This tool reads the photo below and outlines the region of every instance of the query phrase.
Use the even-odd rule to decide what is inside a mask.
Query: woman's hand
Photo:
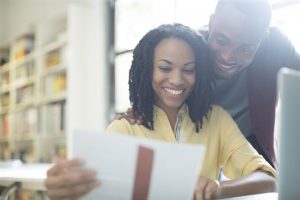
[[[100,185],[100,182],[96,178],[96,171],[88,169],[83,168],[84,164],[84,161],[77,159],[72,159],[74,160],[61,161],[48,170],[47,174],[47,178],[45,182],[45,185],[47,189],[48,196],[53,200],[65,199],[72,200],[78,199]]]
[[[219,181],[210,179],[202,176],[200,176],[197,183],[195,191],[194,198],[196,200],[206,200],[217,199],[219,196],[221,192],[220,191],[221,189]]]

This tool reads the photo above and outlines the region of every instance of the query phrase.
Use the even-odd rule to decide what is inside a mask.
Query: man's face
[[[244,14],[232,5],[228,4],[223,6],[215,15],[211,16],[209,26],[209,31],[208,44],[213,64],[213,67],[216,78],[227,79],[231,77],[240,71],[244,68],[251,64],[255,56],[257,50],[262,40],[266,33],[266,28],[259,22],[255,22],[249,17]]]

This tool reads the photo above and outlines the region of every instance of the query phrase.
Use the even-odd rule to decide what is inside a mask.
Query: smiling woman
[[[204,42],[198,34],[190,29],[182,25],[176,24],[174,25],[164,25],[149,32],[140,40],[133,53],[134,56],[129,76],[129,80],[130,100],[132,104],[133,115],[142,117],[143,125],[149,129],[153,129],[153,105],[156,105],[165,111],[171,124],[173,131],[175,125],[177,112],[185,102],[190,110],[190,116],[196,126],[197,131],[202,123],[203,116],[208,112],[209,106],[209,100],[211,96],[211,86],[212,76],[209,70],[207,51]]]

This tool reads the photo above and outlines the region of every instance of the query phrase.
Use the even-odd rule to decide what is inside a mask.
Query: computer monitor
[[[291,200],[300,199],[300,189],[299,185],[300,177],[300,71],[293,70],[286,68],[284,68],[279,71],[278,76],[278,100],[276,109],[275,128],[275,133],[278,137],[279,145],[279,200]]]

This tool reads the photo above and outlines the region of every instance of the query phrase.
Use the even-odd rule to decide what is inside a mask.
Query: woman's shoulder
[[[218,117],[222,116],[226,117],[230,116],[228,112],[223,108],[220,106],[216,105],[212,105],[209,114],[211,117]]]
[[[225,109],[220,106],[216,105],[212,105],[210,110],[208,114],[207,115],[206,120],[205,120],[207,125],[210,126],[221,126],[223,124],[229,124],[233,121],[231,116]]]
[[[125,119],[119,119],[121,120],[116,119],[114,120],[107,126],[106,131],[109,132],[121,132],[128,131],[130,127],[131,126],[133,126]]]

